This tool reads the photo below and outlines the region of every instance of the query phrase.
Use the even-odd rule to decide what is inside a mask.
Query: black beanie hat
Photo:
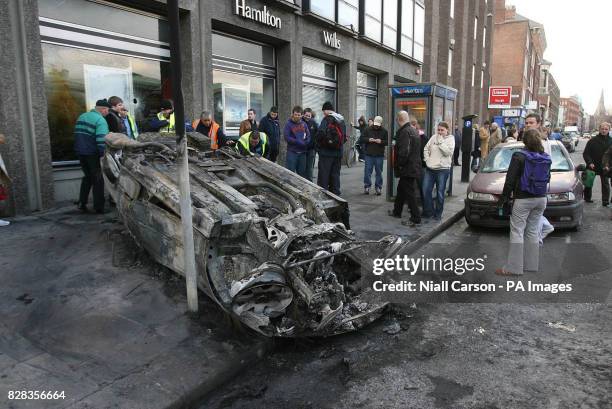
[[[160,109],[164,110],[167,109],[173,109],[173,105],[171,100],[167,99],[163,99],[165,100],[162,100],[160,105]]]
[[[95,106],[98,107],[104,107],[111,108],[111,106],[107,99],[101,99],[97,101]]]
[[[334,111],[334,108],[331,102],[327,101],[323,104],[322,109],[322,111],[331,110],[329,111]]]

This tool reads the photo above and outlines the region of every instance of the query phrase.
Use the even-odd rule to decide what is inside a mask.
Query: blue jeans
[[[422,189],[423,189],[422,195],[423,199],[423,217],[432,217],[439,219],[442,215],[444,204],[445,192],[447,183],[450,173],[450,169],[444,169],[434,170],[426,168],[424,176]],[[434,205],[432,198],[432,192],[435,184],[436,186],[436,197],[435,210]]]
[[[382,173],[384,158],[384,156],[375,156],[365,155],[364,180],[364,188],[371,188],[371,179],[372,171],[375,170],[375,187],[378,189],[382,189],[383,181]]]
[[[312,182],[313,180],[313,173],[314,165],[316,157],[316,152],[314,149],[310,149],[307,153],[306,166],[306,179],[307,179]]]
[[[305,178],[307,175],[306,171],[307,159],[307,152],[298,153],[290,151],[287,151],[286,164],[286,168],[291,171]]]

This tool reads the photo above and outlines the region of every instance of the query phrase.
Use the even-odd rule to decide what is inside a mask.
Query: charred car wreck
[[[377,241],[357,241],[340,221],[347,204],[344,200],[278,165],[260,157],[242,155],[230,148],[210,150],[210,139],[198,133],[189,133],[189,165],[198,287],[225,310],[245,325],[268,337],[326,336],[355,330],[379,317],[386,303],[373,301],[361,287],[361,268],[371,266],[371,258],[392,256],[400,247],[400,239],[387,237]],[[174,139],[160,134],[143,134],[137,142],[119,134],[109,134],[106,138],[107,149],[102,161],[106,185],[116,204],[121,219],[135,239],[156,261],[179,274],[183,274],[183,257],[177,168]]]

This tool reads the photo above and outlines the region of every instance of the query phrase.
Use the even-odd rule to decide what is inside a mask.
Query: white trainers
[[[0,219],[0,227],[2,227],[10,225],[10,222],[5,220]]]

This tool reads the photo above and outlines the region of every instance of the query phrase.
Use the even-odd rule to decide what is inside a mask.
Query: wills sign
[[[340,49],[341,45],[341,41],[337,38],[337,34],[336,32],[332,33],[325,31],[323,31],[323,35],[324,43],[328,46],[333,48]]]
[[[270,13],[266,6],[263,7],[263,9],[255,9],[247,5],[246,4],[246,0],[235,0],[235,14],[239,15],[244,18],[253,20],[271,27],[275,28],[280,29],[282,23],[280,18],[272,15]]]

